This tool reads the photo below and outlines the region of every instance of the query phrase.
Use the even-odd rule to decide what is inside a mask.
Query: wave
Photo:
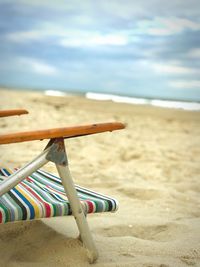
[[[200,103],[196,102],[177,101],[169,100],[150,99],[144,98],[139,98],[109,94],[96,93],[92,92],[86,92],[85,94],[81,93],[80,94],[85,96],[88,99],[90,99],[102,101],[111,101],[119,103],[124,103],[138,105],[150,105],[159,107],[168,108],[181,109],[191,111],[200,111]],[[73,95],[73,93],[69,93],[61,91],[55,90],[47,90],[44,92],[46,95],[53,96],[60,96],[60,97],[69,95]]]
[[[199,111],[200,109],[200,103],[196,102],[176,101],[168,100],[150,99],[142,98],[138,98],[123,96],[108,94],[104,94],[89,92],[87,93],[86,94],[86,98],[90,99],[99,100],[110,100],[114,102],[121,103],[135,104],[142,105],[149,105],[167,108],[183,109],[184,110]]]

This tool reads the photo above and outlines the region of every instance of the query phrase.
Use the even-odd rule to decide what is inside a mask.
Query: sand
[[[27,108],[31,113],[20,117],[0,118],[1,133],[65,126],[97,122],[120,121],[128,124],[125,130],[73,139],[66,141],[71,170],[76,183],[112,196],[118,199],[121,208],[115,213],[109,213],[89,215],[88,220],[93,236],[99,251],[99,258],[94,267],[121,267],[144,266],[154,267],[181,266],[200,266],[200,112],[188,112],[180,110],[158,108],[147,106],[140,106],[100,101],[89,100],[79,96],[53,97],[37,92],[26,92],[2,89],[0,93],[1,99],[1,109],[18,108]],[[70,217],[63,217],[27,222],[22,222],[0,225],[0,266],[92,266],[88,263],[85,251],[80,242],[76,238],[78,234],[74,219]],[[7,145],[2,145],[0,156],[4,165],[21,166],[34,157],[45,147],[47,141],[34,141],[19,144]],[[54,166],[48,164],[47,169],[56,173]]]

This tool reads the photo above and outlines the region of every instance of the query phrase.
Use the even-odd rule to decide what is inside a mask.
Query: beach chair
[[[46,139],[49,140],[44,150],[34,159],[22,168],[13,170],[4,168],[0,168],[0,223],[4,223],[23,220],[29,220],[57,216],[73,215],[76,221],[80,234],[80,238],[86,248],[90,263],[92,263],[98,258],[98,252],[94,243],[86,218],[86,214],[97,212],[114,212],[117,208],[117,201],[112,198],[87,189],[74,184],[70,173],[67,154],[64,143],[64,139],[99,133],[102,132],[118,130],[124,128],[123,123],[114,122],[112,123],[104,123],[62,128],[50,129],[37,131],[21,132],[9,134],[4,134],[0,135],[0,145],[9,144],[21,142]],[[49,162],[55,163],[59,175],[57,176],[40,169],[43,166]],[[6,111],[0,111],[0,117],[27,114],[27,110],[8,110]]]

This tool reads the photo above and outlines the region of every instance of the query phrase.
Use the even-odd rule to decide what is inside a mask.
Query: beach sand
[[[19,117],[1,118],[0,123],[1,133],[77,125],[97,122],[120,121],[128,125],[124,130],[66,140],[66,146],[68,153],[71,171],[74,177],[75,183],[112,196],[118,199],[120,207],[116,213],[93,214],[88,216],[88,221],[95,241],[99,251],[99,258],[94,267],[121,267],[144,266],[149,267],[200,266],[200,112],[188,112],[179,110],[114,103],[107,101],[88,100],[81,96],[51,97],[38,92],[17,91],[2,89],[0,93],[1,99],[0,109],[23,108],[29,109],[30,114]],[[0,225],[0,266],[16,267],[20,266],[92,266],[88,263],[85,251],[80,242],[76,239],[78,232],[73,217],[61,217],[27,222],[22,222]],[[46,145],[48,141],[35,141],[1,146],[0,155],[2,165],[21,166],[36,156]],[[56,174],[54,166],[50,164],[45,167]]]

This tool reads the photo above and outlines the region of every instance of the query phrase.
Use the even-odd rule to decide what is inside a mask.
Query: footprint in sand
[[[193,265],[197,266],[196,263],[196,262],[200,257],[200,249],[192,249],[186,254],[181,256],[180,259],[183,263],[185,263],[190,266],[194,266]]]
[[[169,241],[174,240],[178,237],[176,236],[179,235],[184,232],[188,231],[188,229],[186,225],[175,223],[168,223],[170,224],[156,225],[118,225],[106,228],[99,229],[99,233],[103,234],[104,236],[111,237],[120,237],[129,236],[145,240],[156,241],[165,242]]]
[[[180,260],[184,263],[185,263],[190,266],[195,265],[196,265],[196,262],[194,258],[190,256],[186,255],[182,256],[181,255]]]
[[[137,160],[141,158],[143,154],[143,151],[139,150],[131,150],[133,149],[127,150],[123,150],[123,148],[120,152],[120,159],[123,161],[127,162],[133,160]]]

